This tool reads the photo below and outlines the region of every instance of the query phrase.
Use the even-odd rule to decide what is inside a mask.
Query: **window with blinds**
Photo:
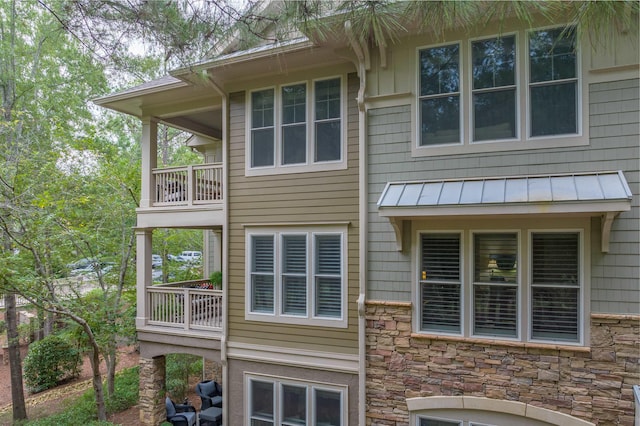
[[[333,229],[317,227],[307,230],[293,227],[284,231],[261,231],[255,234],[249,234],[250,249],[247,253],[248,274],[251,278],[250,284],[251,290],[247,297],[247,318],[263,321],[273,321],[346,327],[345,303],[346,269],[343,246],[344,232],[333,232]],[[249,318],[252,314],[260,314],[260,318]]]
[[[426,331],[461,333],[461,274],[460,270],[461,264],[461,235],[454,233],[435,233],[421,235],[421,274],[420,284],[421,306],[421,329]]]
[[[474,245],[473,324],[474,335],[517,337],[518,333],[518,309],[517,256],[518,238],[516,233],[483,233],[474,235]]]
[[[580,331],[579,323],[580,277],[579,234],[574,232],[568,233],[552,233],[532,233],[531,240],[531,330],[533,339],[569,341],[573,342],[579,341]]]

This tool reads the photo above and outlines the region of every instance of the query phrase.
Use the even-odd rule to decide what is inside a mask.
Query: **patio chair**
[[[195,426],[197,423],[197,416],[195,407],[188,404],[176,404],[167,396],[165,401],[167,414],[167,421],[176,426]]]
[[[222,388],[220,384],[216,382],[211,380],[199,382],[196,386],[196,393],[200,396],[202,404],[201,407],[201,411],[211,407],[222,407]]]

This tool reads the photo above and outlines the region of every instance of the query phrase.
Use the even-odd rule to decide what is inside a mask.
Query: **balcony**
[[[151,170],[151,191],[148,204],[142,204],[141,208],[137,209],[138,217],[138,226],[151,228],[164,227],[215,227],[223,225],[223,167],[221,163],[211,163],[156,169]]]
[[[188,206],[213,203],[222,201],[222,164],[204,164],[202,165],[194,165],[156,169],[152,171],[156,186],[156,192],[153,206]]]
[[[195,281],[180,282],[146,287],[147,322],[148,326],[160,327],[168,330],[207,331],[222,332],[223,318],[223,295],[222,290],[209,289],[210,285],[207,280],[197,280]]]

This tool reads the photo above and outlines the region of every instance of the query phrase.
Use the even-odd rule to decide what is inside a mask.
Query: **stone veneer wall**
[[[140,425],[157,426],[166,420],[165,391],[166,361],[165,356],[160,356],[155,358],[139,358],[139,365],[140,369],[139,378],[139,396],[140,418]]]
[[[591,315],[591,349],[507,342],[496,343],[486,339],[426,338],[411,332],[411,304],[402,302],[369,302],[366,306],[366,330],[367,342],[366,383],[367,425],[408,425],[410,420],[405,398],[437,396],[476,396],[522,402],[563,413],[600,425],[634,425],[634,401],[632,385],[640,383],[640,316]]]

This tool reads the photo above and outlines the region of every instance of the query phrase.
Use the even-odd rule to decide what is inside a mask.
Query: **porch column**
[[[136,231],[136,291],[137,303],[136,328],[142,328],[147,324],[148,316],[148,311],[146,305],[147,298],[146,295],[146,286],[152,284],[152,229],[137,228]]]
[[[166,366],[165,355],[153,358],[139,358],[139,392],[140,424],[147,426],[155,426],[159,425],[166,420],[165,391]]]
[[[141,151],[141,167],[142,171],[141,182],[141,191],[140,208],[149,208],[155,200],[155,180],[152,173],[153,169],[157,167],[157,123],[152,117],[142,117],[142,124]]]
[[[208,278],[212,272],[218,271],[222,271],[222,235],[220,231],[216,230],[209,230],[204,233],[204,241],[205,253],[202,254],[206,256],[203,260],[203,264],[204,268],[203,273],[205,278]]]

